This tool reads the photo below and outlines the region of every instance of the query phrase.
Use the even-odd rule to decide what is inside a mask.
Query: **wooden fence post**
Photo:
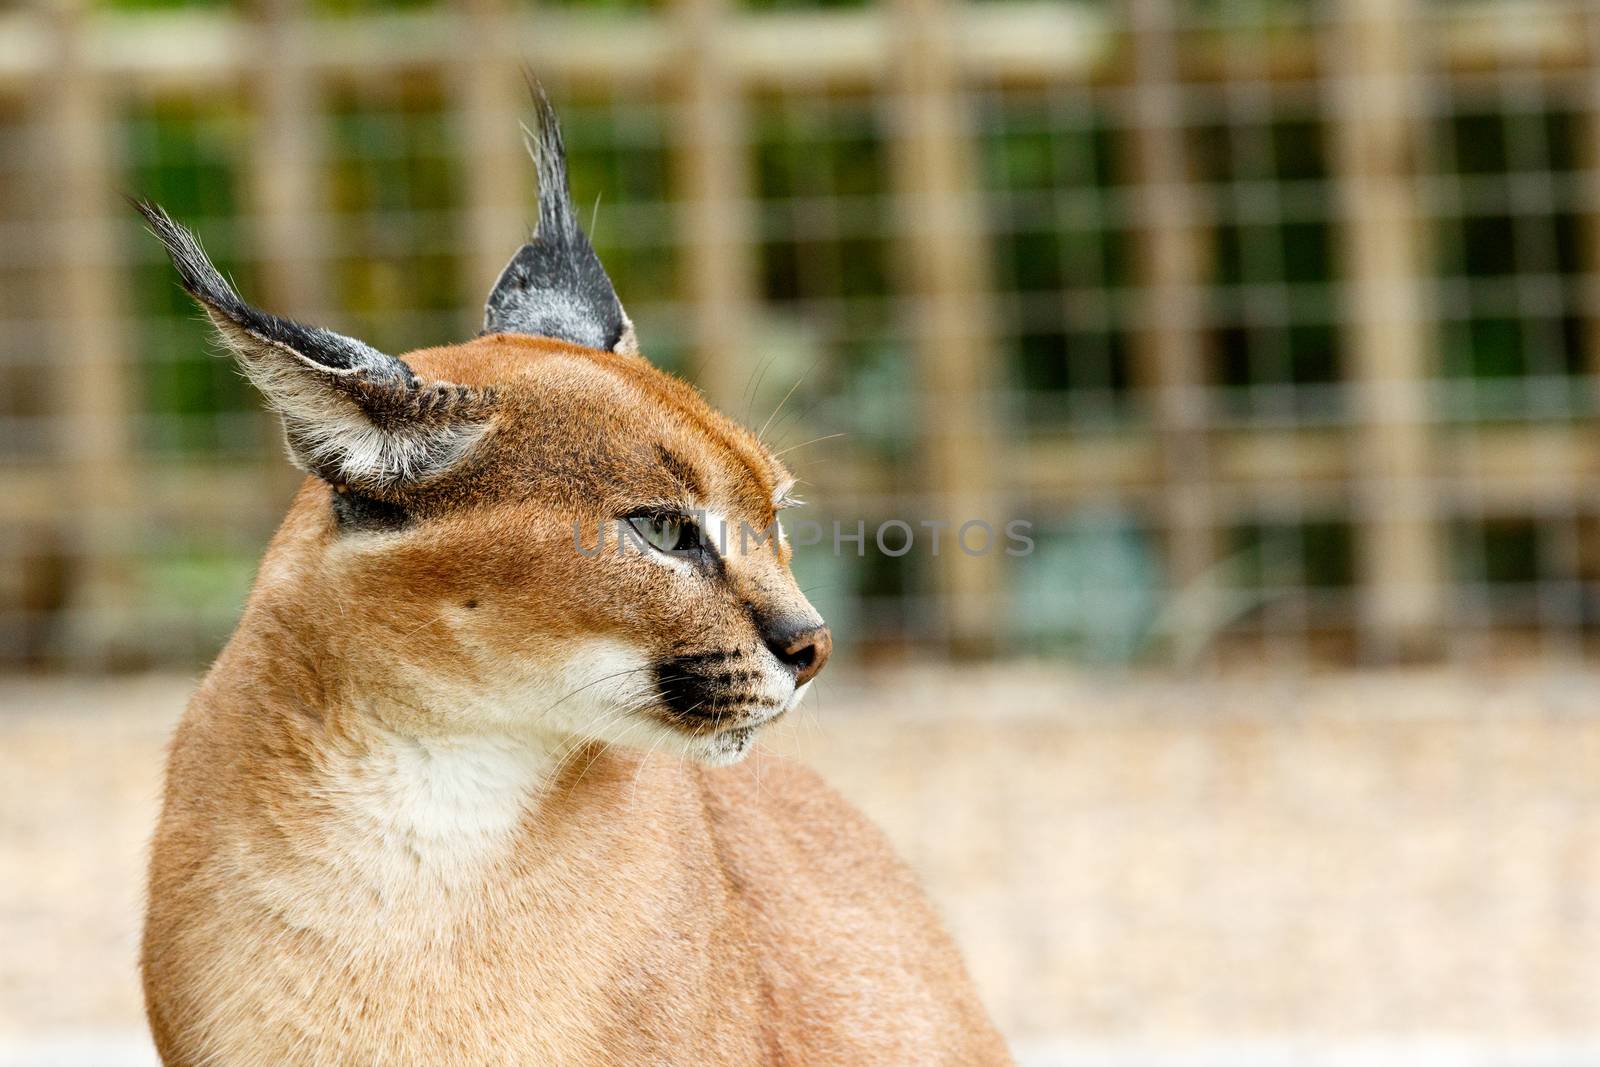
[[[526,110],[526,88],[519,70],[515,24],[505,0],[462,0],[463,28],[459,63],[454,73],[467,179],[466,283],[469,321],[465,325],[470,336],[482,328],[482,304],[498,276],[527,235],[536,206],[526,197],[525,179],[533,167],[524,152],[518,124]]]
[[[971,145],[972,126],[964,106],[953,12],[947,0],[895,0],[890,35],[892,54],[892,178],[899,217],[901,253],[911,319],[908,325],[919,369],[920,425],[925,447],[925,499],[938,514],[925,517],[952,523],[936,563],[937,590],[946,606],[949,637],[953,651],[979,653],[994,647],[1001,620],[1005,497],[996,482],[1001,466],[993,399],[999,387],[987,234]],[[960,526],[970,520],[985,520],[997,530],[983,555],[967,555],[953,539]],[[981,531],[973,530],[971,546],[978,548]],[[924,516],[899,516],[912,523]]]
[[[139,525],[133,511],[139,499],[131,423],[138,401],[129,385],[128,344],[123,332],[118,222],[128,216],[114,195],[116,169],[103,79],[86,57],[88,5],[82,0],[56,0],[49,9],[55,59],[42,97],[52,180],[40,206],[55,225],[48,228],[53,271],[45,291],[55,320],[59,446],[63,466],[60,489],[67,510],[61,515],[74,569],[62,653],[80,667],[115,665],[132,631],[131,563]]]
[[[1584,296],[1587,303],[1581,314],[1588,324],[1586,361],[1591,384],[1593,410],[1600,411],[1600,5],[1591,4],[1584,11],[1584,32],[1587,48],[1585,107],[1582,120],[1583,162],[1587,173],[1582,202],[1583,245],[1587,253],[1579,259],[1588,275]]]
[[[252,75],[255,109],[248,177],[258,228],[256,235],[261,265],[261,300],[276,311],[316,323],[327,311],[326,272],[319,230],[312,217],[321,203],[318,164],[322,155],[318,127],[319,75],[304,62],[309,41],[304,22],[304,0],[255,0],[253,6]]]
[[[255,240],[260,264],[259,300],[269,309],[305,321],[322,325],[330,312],[327,284],[329,275],[322,226],[315,216],[323,200],[318,166],[322,156],[319,123],[319,76],[304,60],[309,44],[304,0],[257,0],[252,4],[254,69],[250,71],[255,115],[250,145],[248,187],[256,218]],[[302,479],[298,471],[280,458],[281,445],[276,420],[268,420],[265,432],[272,445],[264,476],[282,496],[288,496]]]
[[[1186,143],[1185,98],[1181,77],[1173,0],[1126,0],[1131,85],[1128,94],[1130,138],[1128,144],[1138,225],[1136,267],[1140,283],[1134,345],[1135,375],[1149,396],[1161,460],[1161,518],[1164,528],[1169,574],[1169,595],[1174,596],[1173,636],[1182,659],[1201,654],[1216,620],[1208,574],[1217,559],[1218,535],[1211,484],[1203,326],[1204,252]]]
[[[748,159],[748,135],[742,89],[729,64],[722,31],[727,0],[679,0],[677,11],[681,41],[678,132],[675,143],[680,251],[689,314],[692,353],[689,374],[715,404],[737,414],[736,408],[756,362],[751,348],[756,269],[752,184]]]
[[[1429,350],[1424,321],[1424,248],[1415,181],[1420,144],[1414,106],[1423,97],[1416,83],[1413,51],[1419,30],[1415,0],[1342,0],[1330,58],[1334,130],[1346,284],[1344,293],[1354,419],[1353,436],[1363,652],[1376,660],[1416,659],[1438,651],[1444,622],[1441,546],[1429,412]]]

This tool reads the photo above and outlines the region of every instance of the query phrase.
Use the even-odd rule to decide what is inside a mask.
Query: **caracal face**
[[[407,356],[419,375],[493,391],[493,413],[469,460],[406,497],[397,514],[348,488],[314,494],[327,511],[326,586],[343,597],[349,614],[377,620],[405,602],[405,614],[375,635],[386,661],[410,666],[409,678],[447,698],[433,703],[467,729],[522,729],[579,740],[600,740],[688,755],[712,764],[732,763],[748,752],[758,729],[792,710],[829,654],[831,638],[795,582],[778,518],[794,480],[754,435],[713,411],[694,390],[635,355],[604,353],[513,335],[489,335],[471,343]]]
[[[311,634],[373,715],[412,736],[523,733],[566,742],[602,741],[663,749],[720,765],[748,753],[757,730],[794,707],[832,648],[829,633],[794,581],[777,519],[794,480],[757,437],[710,408],[696,391],[641,357],[634,329],[573,213],[558,123],[543,94],[532,144],[541,187],[539,228],[515,255],[487,299],[484,334],[472,342],[394,357],[349,337],[281,318],[247,304],[208,260],[196,239],[153,204],[138,204],[193,296],[283,423],[290,458],[310,475],[262,569],[253,606]]]

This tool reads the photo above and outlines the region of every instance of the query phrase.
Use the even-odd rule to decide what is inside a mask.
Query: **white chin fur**
[[[690,746],[691,754],[700,762],[708,766],[717,767],[731,766],[742,761],[752,749],[759,727],[745,727],[725,731],[709,737],[695,740]]]

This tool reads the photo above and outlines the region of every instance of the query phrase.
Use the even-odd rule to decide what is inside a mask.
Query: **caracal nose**
[[[819,673],[831,653],[832,643],[831,634],[826,625],[805,623],[798,627],[777,632],[766,637],[768,646],[777,658],[794,672],[796,687],[806,684]]]

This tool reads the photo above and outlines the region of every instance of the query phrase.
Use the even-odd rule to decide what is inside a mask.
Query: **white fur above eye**
[[[703,517],[705,539],[724,557],[735,558],[760,550],[769,531],[753,527],[748,522],[731,520],[723,512],[708,509],[700,513]]]
[[[725,556],[736,550],[737,530],[731,527],[725,515],[717,510],[705,509],[700,513],[705,541],[714,548],[719,555]]]

